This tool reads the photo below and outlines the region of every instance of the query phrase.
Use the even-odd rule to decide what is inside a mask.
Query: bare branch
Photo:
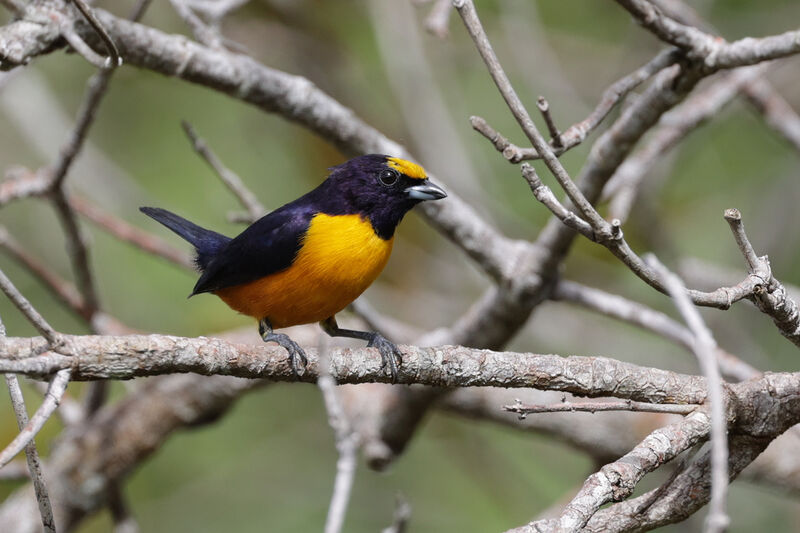
[[[652,32],[660,39],[685,50],[691,59],[702,61],[706,68],[713,70],[740,67],[782,57],[800,52],[800,29],[762,38],[746,38],[727,43],[724,39],[706,33],[694,27],[682,24],[668,17],[647,0],[616,0],[633,15],[637,22]]]
[[[758,257],[744,230],[741,214],[738,209],[733,208],[731,209],[725,209],[724,216],[730,227],[737,245],[746,261],[749,271],[754,273],[763,267],[761,258]]]
[[[643,66],[613,83],[604,91],[595,109],[582,121],[571,126],[560,135],[566,150],[583,142],[591,132],[597,128],[619,102],[644,82],[649,79],[661,70],[676,62],[680,56],[673,48],[661,52]]]
[[[703,457],[678,474],[667,487],[658,488],[643,495],[617,504],[597,512],[584,529],[591,533],[606,533],[651,530],[668,524],[685,520],[709,501],[711,485],[709,478],[711,453],[706,453]],[[765,439],[754,438],[747,435],[734,435],[731,440],[732,454],[729,468],[733,478],[763,451],[766,444]],[[658,500],[653,502],[653,496],[660,491]],[[527,533],[531,530],[521,529],[520,533]]]
[[[663,267],[653,255],[648,259],[662,278],[678,309],[695,337],[693,350],[708,382],[709,406],[711,417],[712,482],[710,512],[707,521],[707,529],[713,533],[725,531],[730,523],[725,510],[729,475],[728,470],[728,446],[727,399],[715,357],[716,343],[698,311],[687,295],[685,287],[680,279]]]
[[[556,301],[564,301],[574,303],[596,311],[600,313],[635,325],[653,332],[682,346],[692,352],[695,339],[689,330],[665,314],[634,301],[590,287],[566,280],[560,280],[553,291],[551,298]],[[739,381],[743,381],[760,375],[760,371],[734,355],[717,347],[716,354],[717,360],[723,374]]]
[[[456,346],[428,347],[402,346],[403,364],[399,370],[398,383],[417,383],[441,387],[471,386],[533,387],[570,392],[592,397],[607,396],[657,403],[700,403],[705,400],[704,379],[634,365],[600,357],[568,357],[483,350]],[[46,376],[65,368],[73,369],[73,380],[126,379],[141,376],[191,372],[206,375],[222,374],[253,378],[267,377],[276,381],[297,381],[288,364],[285,350],[277,346],[232,344],[215,338],[187,338],[158,335],[136,336],[64,336],[64,351],[73,354],[43,353],[47,347],[43,339],[9,337],[0,350],[0,372],[22,373],[33,377]],[[330,350],[331,373],[338,383],[390,382],[391,378],[381,367],[381,360],[375,348]],[[307,348],[309,363],[301,382],[317,382],[319,367],[315,350]]]
[[[52,508],[42,471],[40,460],[34,440],[32,438],[25,447],[25,451],[27,463],[34,488],[41,516],[44,533],[55,533],[56,531]],[[16,375],[6,374],[5,377],[11,398],[11,402],[15,413],[19,430],[23,431],[29,422],[22,392]]]
[[[547,126],[551,138],[551,142],[554,149],[563,149],[563,142],[560,131],[558,129],[551,114],[548,101],[543,96],[539,96],[537,100],[537,106]]]
[[[648,473],[674,458],[706,437],[709,430],[709,416],[701,410],[697,410],[680,421],[653,432],[627,454],[611,464],[606,465],[587,479],[582,488],[566,507],[558,519],[545,519],[530,524],[524,529],[532,531],[544,531],[575,532],[581,530],[598,510],[604,505],[610,502],[623,500],[632,494],[639,481]]]
[[[598,412],[615,411],[648,412],[686,415],[694,411],[698,407],[694,405],[654,404],[642,402],[627,401],[623,402],[570,402],[564,401],[555,404],[541,405],[523,404],[518,400],[513,404],[503,406],[503,410],[518,414],[522,417],[531,414],[536,414],[558,412],[587,412],[594,413]]]
[[[262,380],[247,380],[225,376],[208,377],[186,374],[153,378],[143,382],[140,389],[103,408],[85,424],[65,429],[48,459],[49,486],[56,512],[64,524],[75,524],[89,513],[97,512],[113,500],[115,490],[135,468],[153,454],[175,431],[199,426],[217,420],[246,392],[268,384]],[[30,505],[33,500],[32,491],[21,490],[0,506],[0,525],[14,525],[9,531],[35,533],[38,525],[32,521],[38,518],[35,507]],[[92,479],[94,483],[83,483],[84,479]]]
[[[328,370],[329,362],[327,356],[327,337],[320,336],[319,356],[320,360],[320,371],[317,385],[322,393],[330,425],[334,431],[337,451],[339,455],[337,462],[337,472],[332,495],[324,528],[324,533],[339,533],[342,529],[344,522],[357,467],[358,436],[348,420],[337,392],[336,382]]]
[[[616,81],[605,90],[600,101],[592,112],[583,120],[569,127],[559,137],[563,146],[559,147],[552,142],[550,144],[555,154],[559,155],[580,144],[598,127],[616,105],[627,95],[642,83],[664,68],[678,61],[679,55],[675,50],[665,50],[637,70]],[[481,117],[471,117],[472,127],[492,142],[497,150],[511,163],[518,163],[524,160],[542,159],[538,151],[534,148],[523,148],[513,144],[490,126]]]
[[[132,225],[83,198],[78,196],[73,196],[68,200],[73,209],[105,231],[120,240],[129,243],[147,253],[163,258],[176,265],[189,270],[194,270],[195,266],[190,255],[186,252],[178,249],[159,237]]]
[[[577,186],[572,182],[564,168],[553,151],[541,135],[511,84],[491,45],[479,19],[472,0],[455,0],[454,4],[488,69],[491,76],[513,115],[523,131],[548,167],[577,208],[581,216],[594,226],[598,227],[603,221]]]
[[[12,459],[28,445],[57,408],[64,394],[72,372],[70,368],[65,368],[58,371],[52,381],[42,404],[32,417],[28,423],[12,441],[7,447],[0,452],[0,469]]]
[[[259,219],[268,211],[258,200],[254,193],[246,187],[240,177],[224,165],[208,146],[206,142],[198,136],[191,124],[187,121],[182,121],[182,126],[194,149],[207,163],[221,180],[237,198],[241,204],[247,211],[252,221]]]
[[[60,336],[18,290],[8,278],[2,270],[0,270],[0,288],[12,302],[23,314],[31,323],[47,340],[49,346],[56,346],[60,344]]]
[[[50,182],[45,177],[24,168],[18,167],[7,170],[5,178],[0,184],[0,207],[1,207],[15,200],[28,197],[37,196],[44,194],[50,190]]]
[[[494,145],[495,149],[499,152],[511,163],[518,163],[524,160],[540,159],[538,153],[534,148],[522,148],[512,143],[505,137],[488,124],[486,120],[478,116],[470,116],[470,122],[474,130],[480,133],[490,141]]]
[[[91,317],[86,311],[83,299],[75,287],[52,271],[38,259],[31,254],[10,235],[5,227],[0,226],[0,247],[4,250],[36,277],[59,299],[68,307],[87,319]]]
[[[108,88],[113,69],[105,69],[99,71],[89,79],[83,101],[79,110],[75,125],[71,131],[68,138],[61,148],[58,160],[52,168],[47,171],[50,187],[54,190],[61,187],[72,163],[82,148],[89,130],[95,119],[97,110]]]
[[[99,310],[99,302],[89,258],[89,249],[86,236],[79,224],[75,214],[70,206],[63,190],[59,188],[54,193],[53,199],[56,210],[66,235],[66,246],[83,300],[84,311],[91,316]]]
[[[796,150],[800,151],[800,116],[772,86],[765,80],[759,78],[744,86],[744,92],[747,98],[762,114],[767,124],[789,142]]]
[[[626,221],[636,198],[636,193],[645,177],[651,173],[656,161],[667,153],[691,132],[715,116],[743,90],[764,74],[768,65],[756,65],[721,74],[718,79],[692,94],[682,103],[663,115],[644,145],[621,164],[604,188],[602,197],[611,199],[609,215],[622,221]]]
[[[523,163],[520,167],[521,172],[523,176],[528,183],[535,198],[548,208],[551,212],[565,224],[583,235],[592,241],[596,240],[593,228],[590,224],[565,207],[555,196],[549,188],[541,180],[533,167],[527,163]]]
[[[741,213],[736,209],[727,209],[724,215],[730,226],[740,250],[745,259],[751,277],[760,281],[753,289],[750,297],[761,311],[770,316],[782,335],[796,345],[800,347],[800,309],[797,304],[788,294],[785,287],[773,276],[767,256],[758,257],[747,237],[741,218]]]

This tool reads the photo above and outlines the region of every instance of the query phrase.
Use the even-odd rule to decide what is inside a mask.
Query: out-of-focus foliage
[[[455,162],[438,157],[422,161],[446,187],[465,197],[509,235],[532,239],[548,218],[518,173],[469,127],[468,116],[478,113],[519,143],[522,138],[455,15],[448,40],[441,41],[420,31],[427,8],[412,8],[402,0],[373,0],[393,5],[393,29],[375,25],[375,9],[356,1],[263,0],[251,2],[228,18],[223,30],[265,64],[310,78],[374,126],[420,153],[418,131],[430,125],[409,120],[396,95],[413,90],[422,95],[440,91],[458,137],[437,139],[438,144],[461,143],[470,160]],[[68,179],[72,188],[129,221],[183,246],[175,237],[136,212],[139,205],[164,206],[225,234],[241,229],[225,220],[237,203],[188,146],[179,122],[186,118],[268,207],[276,207],[313,187],[343,156],[304,129],[206,89],[127,67],[118,71],[89,138],[94,149],[84,153]],[[216,424],[177,435],[133,476],[125,491],[144,532],[316,531],[324,521],[335,472],[335,448],[317,389],[280,384],[252,393]],[[784,282],[800,284],[800,182],[797,178],[800,159],[744,102],[737,101],[653,168],[642,198],[625,229],[637,251],[654,250],[666,258],[697,257],[744,272],[741,259],[721,215],[725,207],[739,207],[758,253],[769,253],[775,274]],[[397,490],[403,493],[413,507],[412,531],[498,531],[523,523],[577,487],[592,467],[587,459],[555,441],[435,413],[387,475],[359,469],[345,530],[373,532],[389,524]],[[611,0],[546,1],[506,0],[477,2],[487,30],[519,92],[532,109],[537,95],[545,95],[561,128],[585,117],[607,85],[649,59],[661,45]],[[194,277],[91,228],[92,256],[104,308],[130,326],[147,331],[193,336],[250,324],[209,295],[186,300]],[[487,283],[465,257],[412,213],[400,229],[392,262],[366,296],[381,311],[425,329],[447,325],[479,295]],[[91,69],[79,56],[58,52],[15,74],[0,90],[0,169],[19,164],[34,168],[52,161],[71,124]],[[545,304],[510,347],[529,351],[602,355],[696,373],[692,357],[652,336],[561,304]],[[742,304],[727,312],[703,311],[722,344],[766,371],[796,369],[796,350],[782,339],[768,319]],[[793,0],[705,0],[696,6],[727,38],[787,31],[800,17],[800,4]],[[63,276],[72,277],[61,231],[50,208],[28,199],[1,210],[0,220],[20,242]],[[665,299],[641,283],[603,248],[581,241],[565,266],[567,276],[670,310]],[[731,496],[732,531],[789,531],[800,508],[795,502],[737,482]],[[420,87],[414,75],[386,76],[392,68],[376,44],[376,31],[411,35],[412,24],[420,35],[436,85]],[[0,266],[58,330],[76,333],[88,331],[24,271],[0,255]],[[768,75],[794,108],[800,109],[796,60]],[[154,3],[143,22],[171,32],[187,32],[166,1]],[[33,329],[2,299],[0,313],[11,335],[33,335]],[[0,442],[8,442],[17,432],[5,395],[0,395]],[[583,145],[563,157],[569,171],[577,174],[589,148]],[[109,530],[109,518],[101,514],[80,528],[83,533]],[[44,451],[59,427],[52,420],[37,440]],[[130,7],[106,1],[98,4],[120,14]],[[406,39],[397,38],[393,45],[401,57]],[[452,170],[467,165],[473,178]],[[15,486],[0,484],[0,497]]]

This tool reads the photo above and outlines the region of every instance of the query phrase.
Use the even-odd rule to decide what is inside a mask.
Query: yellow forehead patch
[[[387,160],[387,165],[411,178],[418,179],[426,179],[427,177],[425,170],[419,165],[415,163],[395,157],[389,157]]]

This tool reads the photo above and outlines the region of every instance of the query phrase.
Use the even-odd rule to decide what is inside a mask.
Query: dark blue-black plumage
[[[326,180],[312,191],[264,216],[233,239],[200,227],[166,210],[155,208],[140,208],[144,213],[168,227],[193,245],[197,253],[196,263],[202,274],[191,294],[210,292],[253,281],[288,268],[295,259],[312,219],[316,214],[341,215],[358,214],[369,220],[377,235],[386,241],[392,237],[397,226],[408,211],[421,201],[404,192],[422,181],[397,172],[387,165],[388,156],[373,154],[354,158],[341,165],[332,168]],[[395,181],[382,178],[392,172],[396,172]]]

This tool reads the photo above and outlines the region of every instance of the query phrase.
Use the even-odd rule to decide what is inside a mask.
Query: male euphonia
[[[265,342],[273,341],[286,349],[293,372],[298,375],[297,357],[306,366],[308,360],[302,348],[285,334],[274,333],[273,329],[318,321],[326,334],[366,340],[380,351],[383,365],[388,366],[394,380],[402,357],[396,346],[377,332],[365,332],[339,328],[334,316],[357,298],[377,277],[387,263],[392,247],[395,229],[406,213],[420,201],[446,198],[444,190],[429,181],[423,168],[416,164],[396,157],[374,154],[357,157],[331,169],[329,176],[314,190],[266,215],[233,238],[200,227],[164,209],[149,207],[139,208],[142,212],[159,222],[193,245],[196,251],[196,264],[201,274],[190,296],[207,292],[214,293],[233,309],[258,320],[260,334]]]

